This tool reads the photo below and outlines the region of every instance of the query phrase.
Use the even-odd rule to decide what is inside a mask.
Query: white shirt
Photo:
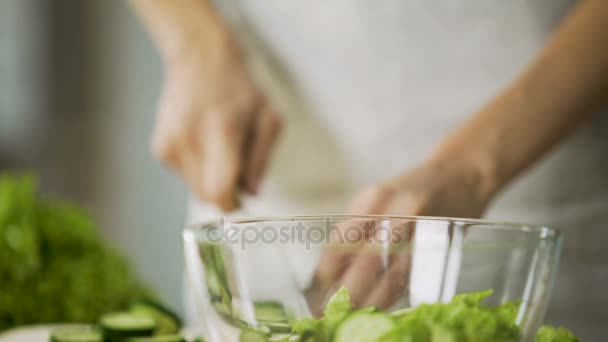
[[[245,48],[266,91],[286,119],[286,128],[276,152],[260,196],[246,201],[247,211],[256,215],[322,214],[343,212],[353,194],[361,187],[401,173],[423,161],[447,135],[516,78],[531,61],[575,2],[570,0],[321,0],[314,1],[258,0],[233,0],[220,2],[233,22],[237,35],[244,39]],[[608,161],[602,159],[608,151],[608,118],[603,114],[568,139],[517,181],[496,200],[488,214],[490,218],[546,224],[566,231],[565,250],[549,320],[572,328],[585,340],[594,338],[607,318],[608,292],[593,284],[608,283],[608,249],[603,249],[608,219]],[[274,60],[266,70],[259,51],[269,53]],[[288,81],[277,81],[277,75],[288,75]]]

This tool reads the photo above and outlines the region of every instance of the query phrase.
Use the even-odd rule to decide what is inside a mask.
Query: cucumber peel
[[[291,333],[291,327],[286,309],[281,303],[274,301],[262,301],[254,303],[255,317],[258,323],[268,327],[272,333]]]
[[[415,342],[423,341],[446,342],[521,342],[521,332],[515,321],[521,303],[516,301],[505,303],[495,307],[489,306],[483,303],[486,298],[492,295],[492,291],[487,291],[461,294],[456,296],[448,303],[423,304],[416,307],[398,310],[391,313],[381,312],[372,307],[353,309],[347,289],[342,288],[332,297],[325,308],[324,317],[320,319],[307,318],[294,322],[292,335],[280,341],[317,342]],[[543,327],[536,338],[536,342],[580,342],[571,332],[562,328]]]
[[[336,342],[357,342],[378,341],[380,337],[388,333],[396,327],[396,323],[392,318],[385,314],[381,313],[370,313],[363,312],[350,315],[338,326],[334,340]]]
[[[52,331],[50,337],[50,342],[102,342],[103,338],[101,334],[98,330],[91,326],[87,325],[71,325],[57,328]]]
[[[156,322],[153,318],[124,312],[120,312],[116,313],[112,313],[102,316],[99,323],[105,340],[111,342],[121,342],[133,337],[140,337],[151,336],[157,328]]]
[[[269,341],[269,334],[266,333],[258,330],[248,329],[243,329],[240,334],[239,338],[239,342],[265,342]]]
[[[155,335],[167,335],[176,334],[181,329],[181,320],[176,314],[159,304],[151,301],[143,301],[143,300],[133,304],[129,311],[132,314],[152,318],[156,323]]]
[[[136,337],[128,339],[127,342],[186,342],[186,341],[183,336],[179,335],[163,335],[161,336],[140,337]]]

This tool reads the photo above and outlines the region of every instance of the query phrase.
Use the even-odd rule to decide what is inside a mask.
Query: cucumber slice
[[[89,325],[71,325],[69,326],[59,327],[51,331],[50,342],[102,342],[103,338],[100,332],[95,328]]]
[[[207,287],[210,298],[213,305],[222,316],[232,316],[232,297],[228,285],[226,273],[224,269],[224,259],[220,247],[215,245],[200,245],[200,255],[204,262],[204,269]]]
[[[153,318],[148,317],[137,314],[120,312],[103,315],[100,321],[100,325],[105,341],[114,342],[120,342],[125,341],[129,338],[134,337],[140,337],[151,336],[157,328],[157,324]]]
[[[136,337],[128,339],[127,342],[186,342],[186,341],[183,336],[179,335],[164,335],[162,336],[140,337]]]
[[[176,314],[159,304],[148,300],[143,300],[133,304],[130,309],[130,313],[149,317],[155,320],[157,327],[155,333],[157,335],[165,335],[176,334],[181,327],[181,320]]]
[[[203,337],[197,337],[191,342],[206,342],[206,339]]]
[[[275,321],[287,321],[287,314],[284,306],[280,302],[274,301],[260,301],[254,303],[254,308],[256,319],[260,320]]]
[[[290,324],[286,322],[277,322],[261,321],[257,321],[264,326],[268,327],[271,333],[276,334],[287,334],[292,332],[292,328]]]
[[[363,342],[376,341],[383,335],[395,328],[396,324],[391,318],[384,314],[380,313],[364,313],[356,313],[349,316],[338,326],[334,340],[336,342]]]
[[[249,329],[243,329],[240,334],[239,341],[240,342],[268,342],[269,340],[269,336],[265,333],[260,331]]]
[[[256,317],[257,322],[268,327],[272,333],[291,333],[291,324],[290,326],[287,312],[283,304],[275,301],[262,301],[254,303],[255,318]]]

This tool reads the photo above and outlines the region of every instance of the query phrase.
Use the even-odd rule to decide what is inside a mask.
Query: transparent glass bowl
[[[493,294],[485,303],[495,305],[514,300],[521,301],[516,323],[520,326],[525,340],[531,339],[543,321],[556,271],[561,247],[560,232],[541,226],[448,218],[331,215],[326,216],[286,217],[224,220],[188,227],[183,234],[186,265],[201,328],[210,342],[238,341],[240,329],[246,327],[271,331],[276,337],[290,331],[289,321],[277,321],[267,312],[278,308],[292,319],[319,315],[329,296],[341,286],[348,287],[355,303],[362,306],[373,304],[387,311],[398,310],[423,303],[448,302],[455,294],[493,289]]]

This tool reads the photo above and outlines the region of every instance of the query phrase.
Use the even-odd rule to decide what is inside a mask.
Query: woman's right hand
[[[213,204],[227,212],[239,207],[237,193],[242,188],[249,193],[256,194],[272,149],[280,130],[280,119],[248,75],[236,45],[228,34],[205,37],[202,31],[200,36],[194,35],[182,52],[166,60],[165,79],[157,115],[157,119],[152,141],[153,154],[176,171],[188,184],[193,192],[202,200]]]

